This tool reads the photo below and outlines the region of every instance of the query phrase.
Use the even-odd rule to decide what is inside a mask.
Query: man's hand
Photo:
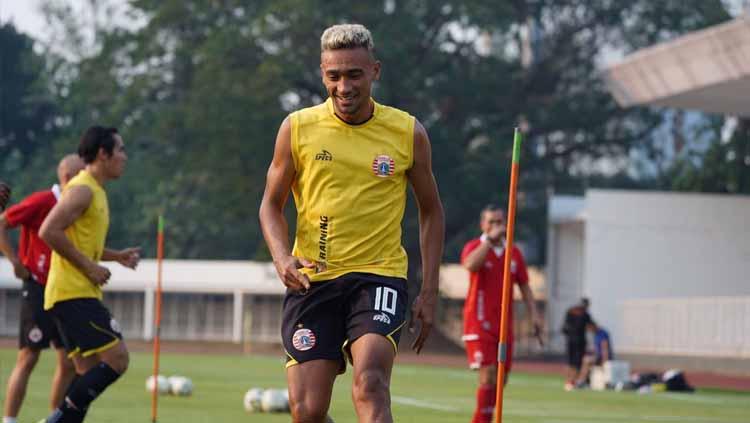
[[[532,317],[533,335],[538,341],[540,345],[540,347],[544,347],[545,343],[543,337],[543,328],[544,326],[542,321],[536,316]]]
[[[283,284],[290,289],[305,293],[310,287],[310,281],[308,276],[299,271],[300,268],[316,268],[316,264],[308,259],[288,255],[274,263],[278,275]]]
[[[116,260],[118,263],[125,267],[135,270],[140,260],[140,247],[133,247],[124,249],[118,252]]]
[[[494,245],[498,245],[502,242],[502,238],[505,233],[505,225],[492,225],[486,235],[489,241]]]
[[[111,273],[109,269],[92,262],[91,265],[86,268],[85,274],[93,284],[97,286],[101,286],[107,283],[111,277]]]
[[[10,198],[11,194],[11,188],[5,183],[1,181],[0,182],[0,211],[4,211]]]
[[[12,263],[14,269],[14,273],[17,278],[24,281],[30,279],[31,275],[28,269],[22,264],[20,260],[16,259]]]
[[[416,353],[420,353],[430,333],[433,326],[437,300],[437,293],[430,293],[420,292],[413,304],[412,309],[412,318],[409,326],[409,330],[412,334],[415,331],[416,321],[420,322],[419,332],[411,347]]]

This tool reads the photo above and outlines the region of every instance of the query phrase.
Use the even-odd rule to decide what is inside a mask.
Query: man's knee
[[[100,354],[100,359],[112,368],[116,372],[121,375],[127,371],[129,364],[129,352],[121,342],[114,347]]]
[[[56,350],[57,360],[57,365],[60,370],[65,373],[74,373],[76,370],[74,362],[67,356],[67,352],[62,348]]]
[[[356,401],[363,402],[367,402],[385,399],[388,395],[389,389],[387,378],[384,372],[378,369],[373,369],[369,370],[364,370],[355,375],[353,383],[353,394]]]
[[[296,401],[290,401],[290,410],[294,423],[322,423],[326,421],[328,405],[319,401],[315,401],[311,399]]]
[[[21,371],[27,374],[31,373],[35,366],[38,361],[40,355],[40,351],[29,348],[24,348],[18,351],[17,361],[16,365]]]
[[[127,370],[129,366],[129,352],[124,348],[117,352],[116,356],[116,360],[113,367],[111,364],[111,366],[116,372],[120,374],[124,374]]]
[[[496,385],[497,377],[497,366],[488,366],[480,368],[479,377],[479,381],[480,385]]]

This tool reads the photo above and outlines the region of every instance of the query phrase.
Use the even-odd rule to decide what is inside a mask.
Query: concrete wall
[[[550,349],[559,352],[564,351],[564,338],[560,330],[568,307],[575,303],[579,302],[583,292],[584,268],[584,224],[580,222],[554,223],[549,231],[548,244],[548,261],[547,272],[548,290],[547,327],[550,338]]]
[[[591,313],[596,320],[611,331],[615,343],[625,339],[623,319],[625,301],[643,299],[744,296],[750,296],[750,197],[744,196],[591,190],[585,196],[585,236],[583,293],[592,299]],[[618,344],[625,351],[629,345]]]

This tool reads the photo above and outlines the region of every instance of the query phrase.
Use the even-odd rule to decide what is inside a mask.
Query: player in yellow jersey
[[[123,140],[115,128],[92,126],[83,135],[77,152],[87,166],[75,177],[69,181],[60,200],[51,211],[40,228],[40,235],[53,251],[51,267],[45,291],[45,309],[49,310],[58,327],[66,349],[73,360],[77,375],[58,408],[44,421],[48,423],[82,422],[91,402],[126,371],[130,359],[117,323],[102,302],[102,286],[110,279],[110,271],[98,261],[115,261],[134,270],[139,260],[139,248],[112,250],[104,247],[109,224],[109,209],[104,188],[106,183],[122,176],[127,159]]]
[[[345,369],[345,356],[353,365],[352,397],[360,422],[393,422],[390,407],[390,378],[396,350],[407,307],[407,256],[401,245],[401,227],[408,184],[413,190],[419,209],[423,286],[412,307],[413,318],[422,324],[412,348],[419,353],[433,325],[438,289],[438,271],[443,249],[444,215],[431,166],[431,147],[424,127],[406,112],[379,104],[371,98],[372,83],[379,78],[381,65],[374,57],[371,33],[362,25],[338,25],[328,28],[321,37],[321,73],[329,98],[323,104],[294,112],[281,123],[260,209],[260,223],[277,271],[286,288],[281,336],[288,356],[287,377],[293,422],[325,422],[335,377]],[[294,247],[290,249],[288,227],[283,211],[290,189],[298,212]]]

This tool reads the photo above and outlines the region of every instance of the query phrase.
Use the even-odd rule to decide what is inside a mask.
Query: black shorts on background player
[[[94,298],[82,298],[63,301],[56,303],[50,311],[60,333],[61,338],[66,350],[70,354],[81,354],[84,358],[107,349],[122,339],[119,326],[102,302]]]
[[[50,340],[57,349],[63,346],[59,333],[49,313],[45,312],[43,308],[44,300],[44,287],[32,279],[23,280],[23,286],[21,294],[20,315],[19,348],[30,348],[36,350],[47,349],[50,345]]]
[[[586,351],[586,343],[575,342],[571,343],[569,342],[567,345],[568,362],[569,366],[577,369],[581,368],[584,355]]]
[[[342,361],[342,372],[345,368],[344,354],[350,344],[360,337],[368,333],[374,333],[386,336],[397,350],[401,329],[405,321],[407,302],[406,280],[401,278],[387,277],[365,273],[351,273],[331,280],[312,283],[310,288],[305,295],[288,289],[284,301],[282,331],[283,344],[288,356],[288,365],[319,359]]]

